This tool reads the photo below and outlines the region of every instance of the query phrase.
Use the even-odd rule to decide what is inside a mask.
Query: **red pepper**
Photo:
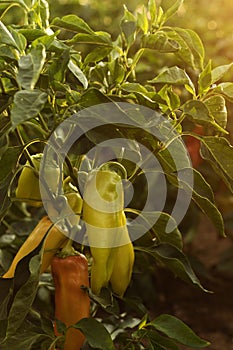
[[[193,168],[197,168],[203,161],[203,159],[200,155],[200,140],[190,135],[189,135],[185,141],[186,145],[188,151],[192,162]],[[193,129],[193,132],[199,135],[203,135],[203,127],[198,125]]]
[[[54,257],[51,264],[55,287],[55,318],[63,322],[68,327],[78,322],[79,320],[90,316],[90,300],[87,291],[80,287],[89,287],[88,270],[88,263],[86,257],[82,254],[71,255],[64,258],[60,257]],[[72,327],[67,329],[64,346],[64,350],[80,350],[85,339],[84,335],[78,330]],[[54,327],[55,335],[60,336],[55,323]]]

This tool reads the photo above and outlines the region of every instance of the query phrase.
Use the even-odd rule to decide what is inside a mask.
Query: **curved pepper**
[[[133,267],[134,263],[134,250],[133,245],[129,237],[128,230],[127,230],[125,214],[122,212],[123,220],[126,225],[122,227],[121,238],[123,245],[119,246],[115,255],[113,268],[110,280],[111,285],[113,292],[117,294],[122,298],[131,280]],[[125,244],[126,240],[129,242]]]
[[[53,257],[57,252],[64,244],[69,238],[58,228],[54,225],[52,223],[48,216],[46,216],[41,219],[37,225],[20,248],[13,260],[12,264],[6,273],[1,277],[6,278],[10,278],[14,277],[15,270],[18,263],[23,257],[27,255],[31,252],[40,244],[42,240],[47,233],[47,237],[45,238],[43,254],[42,253],[41,273],[45,272],[45,271],[50,265]],[[71,208],[74,212],[70,218],[71,225],[77,225],[79,222],[82,205],[82,199],[78,192],[73,192],[66,195],[67,201]]]
[[[10,267],[6,273],[1,277],[6,278],[13,278],[15,271],[17,265],[20,260],[34,250],[41,242],[44,237],[48,233],[47,237],[45,239],[43,255],[42,254],[41,273],[43,273],[48,268],[51,263],[53,257],[56,253],[59,248],[66,242],[68,238],[55,226],[52,226],[52,223],[49,218],[46,216],[41,219],[37,225],[20,248],[14,258]]]
[[[55,315],[56,319],[61,321],[65,324],[67,328],[64,346],[63,350],[80,350],[85,339],[84,335],[77,329],[70,327],[76,323],[81,319],[90,316],[90,299],[87,292],[83,287],[89,287],[88,270],[88,263],[86,257],[82,254],[77,254],[64,257],[64,258],[55,256],[52,261],[51,267],[55,286]],[[54,327],[55,335],[60,336],[55,323]]]
[[[85,222],[88,237],[93,260],[91,271],[91,288],[94,294],[99,294],[102,288],[107,286],[113,272],[116,261],[119,257],[118,246],[128,244],[129,238],[126,228],[126,222],[124,212],[124,195],[122,181],[122,177],[125,177],[124,168],[119,164],[114,162],[110,162],[103,165],[98,169],[91,172],[88,177],[84,192],[83,213],[83,218]],[[120,257],[124,262],[124,256]],[[120,274],[117,278],[121,279]],[[126,289],[124,282],[124,290]]]
[[[36,154],[31,156],[31,160],[35,168],[34,168],[30,165],[29,161],[27,161],[23,168],[18,180],[18,185],[16,191],[16,198],[17,198],[27,203],[32,206],[38,207],[42,206],[42,204],[39,183],[39,173],[38,175],[42,154]]]
[[[16,198],[32,206],[37,207],[43,206],[41,195],[43,196],[43,202],[48,201],[49,198],[46,190],[43,185],[45,180],[49,190],[56,193],[59,186],[60,176],[60,169],[55,162],[44,165],[41,178],[42,182],[40,187],[39,171],[41,162],[43,156],[42,152],[31,156],[31,161],[34,165],[34,169],[31,165],[28,160],[25,164],[22,170],[18,180],[18,184],[15,192]],[[42,188],[42,194],[40,193]]]

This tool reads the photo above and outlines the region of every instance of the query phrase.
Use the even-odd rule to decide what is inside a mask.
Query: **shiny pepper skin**
[[[113,268],[115,255],[117,247],[114,247],[117,233],[120,229],[122,222],[121,222],[123,206],[123,194],[121,178],[116,172],[105,169],[97,169],[89,173],[88,179],[84,191],[83,212],[83,216],[86,226],[86,231],[88,236],[92,257],[93,259],[91,271],[91,288],[93,293],[98,295],[103,287],[107,286],[111,276]]]
[[[131,278],[134,261],[134,249],[129,237],[126,222],[126,218],[124,212],[124,194],[122,182],[122,178],[117,170],[121,171],[121,165],[110,162],[104,164],[101,168],[93,171],[89,174],[84,193],[83,212],[83,218],[85,222],[92,256],[93,260],[91,270],[91,288],[93,293],[98,295],[103,287],[107,287],[109,282],[111,282],[112,290],[122,298],[130,282]]]
[[[47,192],[43,189],[42,194],[41,193],[41,187],[43,188],[43,180],[40,188],[40,178],[41,174],[39,174],[40,166],[43,155],[42,153],[36,153],[38,154],[31,155],[30,159],[33,166],[31,165],[29,161],[26,162],[19,176],[18,183],[15,194],[17,199],[35,207],[39,207],[43,205],[41,195],[44,201],[48,200],[48,196]],[[56,193],[59,185],[60,177],[60,170],[57,164],[49,162],[51,163],[45,165],[42,174],[43,174],[42,179],[46,182],[48,187],[52,192]]]
[[[39,183],[39,173],[38,175],[42,154],[37,154],[32,156],[31,155],[31,160],[35,168],[35,169],[32,168],[28,160],[27,162],[26,162],[19,177],[18,184],[16,191],[16,198],[17,198],[27,203],[32,206],[37,207],[43,206],[42,205]]]
[[[122,212],[123,219],[126,225],[122,227],[121,235],[122,245],[116,248],[116,250],[112,272],[110,279],[111,286],[113,292],[117,294],[121,297],[123,297],[126,290],[131,280],[134,262],[135,257],[134,252],[134,248],[132,243],[129,237],[126,222],[125,214]],[[128,243],[125,242],[128,241]]]
[[[88,270],[88,263],[86,257],[81,254],[68,256],[64,258],[54,257],[51,265],[55,288],[55,318],[63,322],[68,327],[78,322],[79,320],[90,316],[90,300],[87,291],[80,287],[89,287]],[[72,327],[67,330],[64,346],[64,350],[80,350],[85,339],[84,335],[78,330]],[[54,328],[56,336],[60,335],[55,324]]]

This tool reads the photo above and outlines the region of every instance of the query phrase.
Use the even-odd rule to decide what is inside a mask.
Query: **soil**
[[[205,289],[212,291],[214,293],[206,293],[180,280],[167,271],[163,271],[161,278],[161,283],[159,286],[160,306],[161,310],[155,310],[160,313],[166,313],[171,314],[179,318],[189,325],[199,336],[211,343],[211,345],[205,349],[212,350],[233,350],[233,271],[223,272],[218,270],[218,263],[222,255],[229,247],[233,247],[231,238],[220,238],[210,223],[203,219],[200,225],[197,233],[191,244],[186,247],[186,252],[188,256],[195,256],[200,261],[196,266],[196,273]],[[190,350],[191,348],[182,346],[181,350]]]

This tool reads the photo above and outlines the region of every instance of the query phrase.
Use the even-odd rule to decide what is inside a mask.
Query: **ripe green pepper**
[[[70,327],[79,321],[79,320],[90,316],[90,299],[87,292],[84,287],[89,288],[88,269],[88,263],[85,256],[76,252],[74,255],[70,255],[63,257],[55,256],[52,261],[51,267],[55,288],[55,318],[63,322],[67,328],[63,350],[80,350],[85,339],[84,335],[77,329]],[[60,333],[58,331],[55,322],[54,327],[55,335],[59,337]]]

